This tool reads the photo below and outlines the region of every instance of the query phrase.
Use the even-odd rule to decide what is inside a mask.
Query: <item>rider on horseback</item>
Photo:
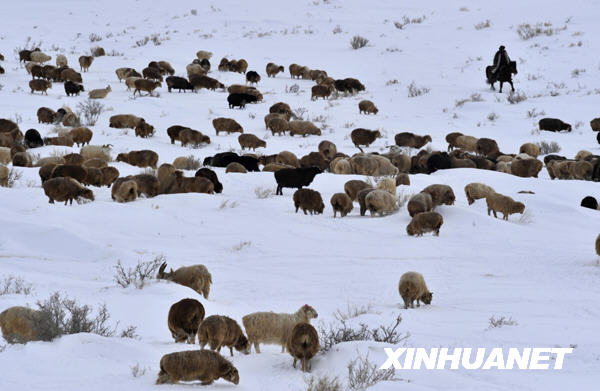
[[[494,67],[491,72],[495,75],[502,65],[503,66],[507,65],[511,62],[510,58],[503,45],[501,45],[495,55],[493,61]]]

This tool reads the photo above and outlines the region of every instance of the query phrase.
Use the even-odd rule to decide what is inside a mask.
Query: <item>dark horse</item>
[[[500,67],[496,74],[492,74],[493,66],[487,66],[486,71],[487,83],[491,85],[491,89],[495,91],[494,84],[498,80],[500,83],[500,87],[499,92],[502,93],[502,87],[504,82],[508,82],[511,86],[513,92],[515,91],[512,80],[512,74],[518,74],[517,70],[516,61],[512,61],[505,65]]]

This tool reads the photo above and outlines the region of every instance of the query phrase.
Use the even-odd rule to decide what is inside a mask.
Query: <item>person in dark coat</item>
[[[502,65],[503,66],[504,66],[509,64],[511,60],[507,53],[505,49],[505,46],[501,45],[496,53],[494,57],[493,64],[494,68],[492,69],[492,73],[495,75]]]

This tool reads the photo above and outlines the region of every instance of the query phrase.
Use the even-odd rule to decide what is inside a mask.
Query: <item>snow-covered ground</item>
[[[320,322],[333,322],[335,310],[353,306],[370,306],[371,312],[351,320],[375,326],[391,324],[401,314],[400,331],[411,335],[402,345],[413,347],[576,347],[560,371],[427,371],[397,371],[402,382],[381,382],[371,389],[552,390],[593,390],[600,380],[600,341],[596,333],[600,318],[600,270],[593,247],[600,221],[598,212],[578,207],[585,195],[598,196],[596,182],[550,180],[544,168],[539,177],[526,179],[496,172],[468,169],[444,170],[431,175],[410,175],[411,185],[397,188],[406,196],[436,182],[451,185],[457,197],[455,205],[438,208],[445,220],[439,237],[407,237],[405,227],[411,219],[405,209],[383,218],[360,217],[357,204],[349,217],[335,220],[328,199],[349,180],[365,177],[322,174],[309,186],[324,195],[325,214],[312,217],[294,213],[291,188],[283,196],[257,197],[255,189],[276,188],[272,173],[227,174],[216,168],[224,193],[164,195],[127,204],[112,202],[109,188],[93,189],[96,201],[69,206],[47,204],[36,168],[23,168],[23,177],[14,188],[0,188],[0,278],[16,275],[34,286],[31,295],[0,295],[0,310],[16,305],[34,305],[57,290],[82,303],[108,305],[112,323],[137,326],[138,339],[106,338],[88,334],[66,336],[54,341],[6,346],[0,354],[0,390],[107,390],[154,389],[161,355],[198,346],[174,344],[166,325],[169,305],[187,296],[201,300],[208,314],[225,314],[241,322],[242,315],[259,310],[293,312],[306,302],[318,309]],[[524,142],[556,141],[569,158],[582,148],[600,154],[589,120],[598,116],[598,3],[594,1],[402,1],[326,1],[190,2],[27,0],[3,5],[0,48],[6,73],[0,76],[0,118],[21,118],[20,129],[35,128],[47,136],[53,127],[36,123],[38,107],[76,106],[87,96],[66,97],[60,82],[44,96],[29,94],[29,78],[12,51],[31,37],[49,55],[65,54],[75,69],[78,57],[98,45],[122,55],[97,58],[83,78],[86,90],[112,85],[91,143],[114,145],[113,155],[135,149],[153,149],[160,154],[159,164],[190,154],[202,159],[219,151],[240,150],[236,135],[215,135],[210,121],[219,116],[231,117],[268,143],[264,155],[289,150],[300,156],[316,150],[320,140],[331,140],[342,153],[356,153],[348,135],[354,127],[379,128],[384,136],[367,149],[384,153],[398,131],[432,135],[432,149],[446,150],[445,134],[452,131],[496,139],[502,151],[514,154]],[[200,49],[213,52],[211,75],[227,85],[245,82],[243,74],[216,72],[220,57],[243,58],[260,74],[264,102],[238,110],[228,109],[225,92],[168,93],[164,84],[158,97],[132,97],[113,72],[118,67],[144,68],[150,60],[168,60],[181,76]],[[238,387],[220,380],[208,388],[234,387],[241,390],[302,390],[305,374],[291,367],[292,357],[275,346],[265,346],[263,353],[232,357],[241,379]],[[162,254],[172,267],[202,263],[211,271],[214,283],[208,301],[187,288],[172,283],[153,281],[142,289],[122,288],[113,281],[115,263],[131,266]],[[367,87],[364,93],[329,101],[310,101],[311,81],[290,79],[287,67],[291,62],[327,71],[333,78],[356,77]],[[264,128],[263,118],[271,104],[283,100],[325,129],[321,137],[273,137]],[[385,360],[384,343],[350,341],[314,358],[312,374],[336,375],[345,382],[348,362],[362,353],[379,365]],[[508,222],[487,216],[484,200],[468,206],[463,189],[467,182],[481,181],[526,204],[526,216],[512,215]],[[520,67],[514,87],[528,99],[513,105],[507,101],[508,86],[503,94],[490,91],[484,80],[484,69],[501,43]],[[396,288],[401,274],[412,269],[423,274],[434,295],[432,305],[404,311]],[[107,126],[109,116],[125,112],[141,116],[156,127],[157,135],[147,140]],[[210,135],[212,144],[197,150],[170,144],[165,128],[175,124],[186,125]],[[573,124],[572,133],[538,133],[532,109]],[[547,22],[554,33],[522,41],[517,32],[518,24]],[[370,98],[380,108],[377,116],[358,115],[357,102]],[[286,73],[270,80],[263,70],[270,61],[286,66]],[[518,324],[489,329],[489,317],[511,317]],[[357,33],[369,39],[368,47],[352,51],[349,41]],[[420,97],[408,98],[407,87],[411,82],[431,90]],[[33,151],[43,156],[77,147],[44,147]],[[124,176],[141,170],[122,163],[112,163]],[[404,17],[423,20],[397,29]],[[132,376],[132,365],[147,369],[143,376]],[[455,104],[478,93],[483,101]],[[103,37],[100,42],[90,42],[90,33]],[[135,42],[156,36],[148,42],[140,47]],[[300,93],[286,93],[296,83]],[[489,28],[474,28],[489,19]]]

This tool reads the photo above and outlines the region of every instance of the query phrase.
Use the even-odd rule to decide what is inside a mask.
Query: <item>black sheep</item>
[[[5,72],[5,71],[0,65],[0,74],[4,74]]]
[[[309,167],[307,168],[287,168],[278,170],[274,173],[277,184],[276,194],[283,195],[282,190],[284,187],[301,189],[304,186],[309,186],[316,175],[322,172],[318,167]]]
[[[257,84],[261,79],[260,75],[255,71],[250,71],[246,73],[246,81],[252,84]]]
[[[566,157],[554,154],[549,154],[544,157],[544,164],[547,165],[550,161],[554,160],[563,161],[561,160],[566,160]]]
[[[235,153],[231,152],[224,152],[216,154],[212,157],[208,157],[204,159],[203,165],[208,165],[216,167],[225,167],[232,162],[236,162],[242,165],[249,171],[260,171],[258,167],[258,159],[251,156],[240,156]]]
[[[201,60],[199,64],[206,72],[210,71],[211,65],[209,61],[209,60],[204,58],[204,59]]]
[[[596,137],[597,139],[597,141],[600,145],[600,132],[599,132]]]
[[[217,193],[221,193],[223,189],[223,186],[218,179],[217,175],[216,174],[213,170],[206,168],[201,168],[195,173],[195,177],[203,177],[208,179],[213,183],[214,187],[214,191]]]
[[[539,129],[544,130],[556,132],[564,130],[571,131],[572,129],[571,125],[566,123],[559,119],[553,118],[544,118],[539,121]]]
[[[596,199],[594,197],[590,196],[587,196],[583,198],[580,205],[587,208],[594,209],[594,210],[598,209],[598,203]]]
[[[428,175],[438,170],[445,169],[451,169],[451,163],[449,155],[445,152],[433,152],[427,159],[427,165]]]
[[[66,81],[64,84],[64,88],[67,95],[68,96],[75,95],[79,95],[80,92],[85,90],[82,84],[77,83],[70,81]]]
[[[227,100],[229,104],[229,108],[232,109],[236,107],[244,108],[247,103],[250,103],[257,102],[258,98],[254,96],[249,94],[239,93],[233,93],[228,96]]]
[[[180,93],[181,91],[182,90],[190,90],[194,91],[194,88],[190,82],[186,79],[181,77],[174,76],[170,76],[166,78],[166,83],[168,87],[168,92],[171,92],[171,89],[178,89]]]
[[[33,148],[42,147],[44,144],[43,140],[41,137],[40,133],[35,129],[30,129],[26,131],[24,138],[24,142],[28,149],[29,148]]]

